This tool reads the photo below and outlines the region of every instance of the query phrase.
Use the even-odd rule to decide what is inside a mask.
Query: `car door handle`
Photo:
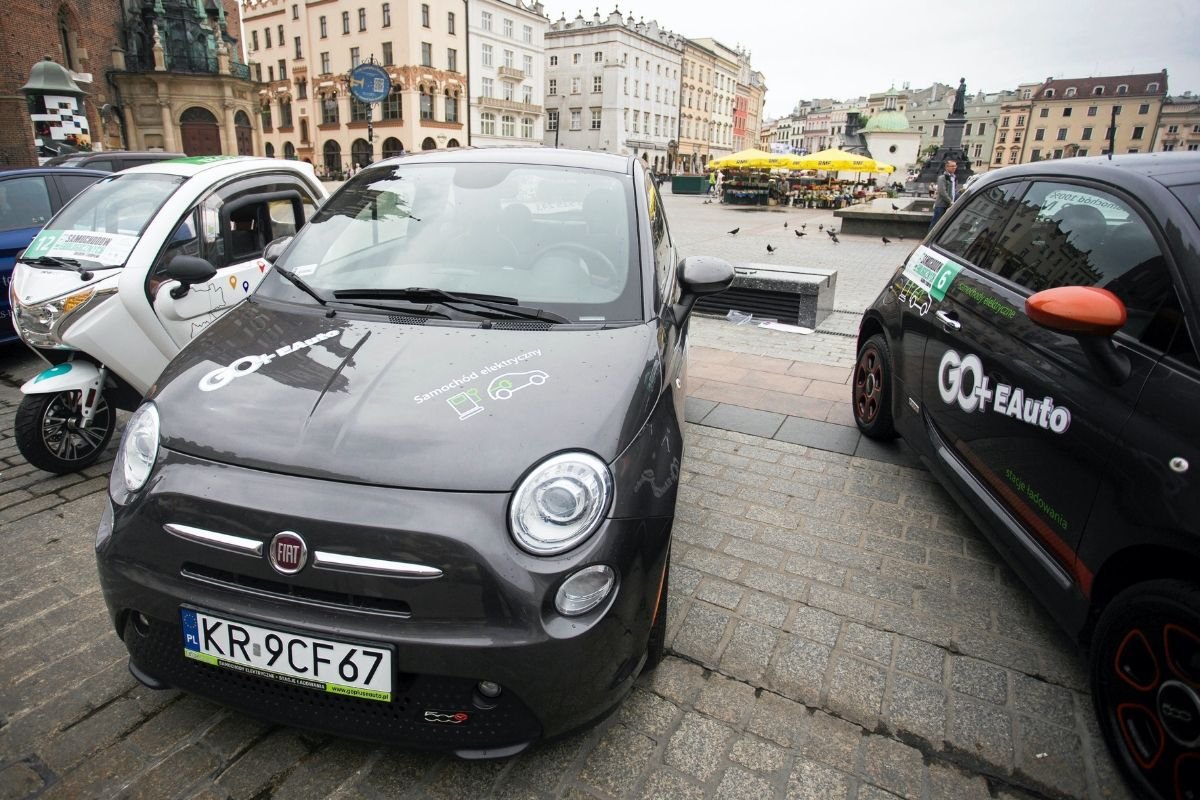
[[[961,329],[962,325],[956,318],[956,315],[951,312],[940,310],[935,313],[936,318],[948,329],[957,331]]]

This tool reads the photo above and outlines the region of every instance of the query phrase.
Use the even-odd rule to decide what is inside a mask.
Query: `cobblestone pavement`
[[[267,725],[190,696],[141,688],[127,672],[123,647],[109,626],[95,576],[92,543],[110,463],[56,478],[24,464],[10,438],[19,379],[34,372],[34,359],[0,353],[0,652],[0,798],[382,798],[389,797],[746,798],[1113,798],[1125,796],[1093,722],[1081,661],[1072,646],[1046,620],[1026,591],[923,470],[690,424],[678,512],[669,603],[669,657],[654,675],[643,676],[614,716],[588,731],[505,761],[480,763],[394,750]]]

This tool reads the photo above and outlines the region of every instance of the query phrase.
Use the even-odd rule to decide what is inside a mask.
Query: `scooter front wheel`
[[[27,395],[23,397],[16,414],[14,432],[17,447],[29,463],[40,469],[58,474],[64,474],[80,470],[96,462],[101,457],[113,434],[116,422],[116,414],[103,395],[98,401],[91,425],[86,428],[82,426],[82,393],[78,389],[55,393]]]

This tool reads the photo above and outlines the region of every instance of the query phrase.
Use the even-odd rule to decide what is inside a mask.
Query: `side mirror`
[[[1099,287],[1067,286],[1044,290],[1029,297],[1025,302],[1025,313],[1030,320],[1048,329],[1073,336],[1079,341],[1089,360],[1113,382],[1120,384],[1127,380],[1131,371],[1131,364],[1128,358],[1116,349],[1111,337],[1124,326],[1127,320],[1127,311],[1122,301],[1112,292]]]
[[[679,302],[674,307],[676,321],[681,324],[690,313],[699,297],[719,293],[731,287],[735,274],[733,265],[723,259],[707,256],[692,256],[682,259],[679,265],[679,280],[682,290]]]
[[[216,268],[205,259],[181,254],[176,256],[169,261],[163,273],[167,278],[178,281],[180,285],[171,289],[171,298],[180,299],[186,295],[191,285],[205,282],[212,279],[217,273]]]
[[[262,259],[273,265],[290,244],[294,237],[292,236],[285,236],[273,240],[267,245],[263,252]]]

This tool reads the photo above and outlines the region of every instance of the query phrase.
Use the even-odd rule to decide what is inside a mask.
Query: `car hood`
[[[249,302],[229,313],[183,350],[149,393],[160,409],[162,444],[170,449],[217,461],[288,474],[406,488],[467,491],[510,491],[532,465],[556,451],[588,450],[610,463],[637,434],[660,394],[662,372],[654,324],[638,324],[606,331],[553,327],[549,330],[503,330],[351,320]]]

